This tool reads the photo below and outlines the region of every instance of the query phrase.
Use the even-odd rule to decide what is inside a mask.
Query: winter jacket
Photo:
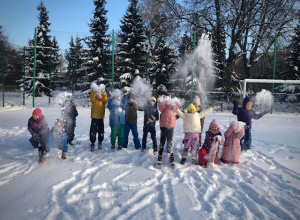
[[[97,94],[93,91],[92,91],[90,96],[90,100],[92,104],[91,109],[91,118],[98,119],[104,119],[105,115],[105,105],[107,102],[107,93],[103,94],[101,99],[97,98]]]
[[[226,163],[231,163],[229,162],[235,163],[239,163],[241,148],[240,144],[240,140],[244,135],[244,129],[241,129],[235,133],[232,127],[229,127],[225,133],[224,136],[225,136],[225,140],[222,154],[222,158],[221,160]]]
[[[203,142],[202,148],[204,148],[209,151],[211,147],[212,141],[213,143],[213,138],[218,135],[222,136],[221,132],[220,131],[219,129],[218,132],[214,132],[214,133],[209,130],[206,133],[206,135],[204,143]]]
[[[124,110],[126,106],[127,100],[126,102],[127,98],[125,96],[122,100],[122,104],[121,102],[118,104],[115,102],[113,98],[110,98],[108,101],[107,109],[108,108],[110,112],[109,120],[109,124],[110,126],[119,125],[124,125],[125,123],[125,119]]]
[[[68,126],[71,126],[76,127],[76,117],[78,116],[78,112],[74,103],[69,104],[71,105],[64,105],[61,109],[61,116],[64,120],[64,124]]]
[[[32,116],[28,121],[28,130],[32,136],[34,134],[41,135],[45,134],[49,132],[49,128],[45,118],[42,114],[41,116],[38,120],[34,120]]]
[[[155,121],[158,121],[159,117],[159,115],[157,107],[155,105],[153,106],[150,104],[148,104],[144,109],[144,126],[147,127],[155,127]],[[152,121],[148,120],[151,119]]]
[[[211,113],[213,110],[213,108],[209,108],[199,113],[197,112],[193,114],[189,113],[185,113],[183,112],[179,109],[177,110],[177,114],[183,119],[183,123],[184,133],[199,133],[202,131],[200,119]]]
[[[125,123],[128,124],[137,124],[137,110],[142,111],[142,109],[134,102],[128,102],[128,103],[125,109]]]
[[[170,128],[174,128],[176,124],[176,120],[175,113],[179,107],[177,104],[176,106],[170,105],[166,105],[166,103],[164,102],[159,102],[158,105],[159,111],[161,112],[160,119],[160,127],[164,127],[170,129]]]
[[[252,126],[252,118],[254,119],[258,119],[262,117],[264,114],[265,113],[257,114],[255,113],[253,109],[249,110],[246,109],[246,104],[251,101],[252,102],[253,102],[251,98],[249,97],[245,97],[243,101],[243,107],[239,107],[239,108],[234,107],[233,111],[231,112],[235,115],[237,115],[237,120],[240,121],[245,122],[247,126],[248,126],[250,130]]]

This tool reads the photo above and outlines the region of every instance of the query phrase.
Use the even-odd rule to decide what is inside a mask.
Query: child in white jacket
[[[185,135],[184,138],[184,150],[182,156],[181,164],[184,164],[190,148],[191,148],[192,158],[192,164],[196,164],[197,153],[197,149],[199,144],[199,134],[201,131],[201,126],[200,119],[211,113],[214,110],[218,108],[217,106],[209,108],[199,113],[196,112],[196,107],[192,104],[190,104],[187,108],[187,113],[182,112],[179,108],[177,111],[178,116],[182,118],[183,120],[183,127]]]

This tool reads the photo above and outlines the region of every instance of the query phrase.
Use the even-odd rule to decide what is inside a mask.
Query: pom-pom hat
[[[32,115],[36,115],[41,116],[42,114],[42,112],[40,108],[36,108],[32,113]]]

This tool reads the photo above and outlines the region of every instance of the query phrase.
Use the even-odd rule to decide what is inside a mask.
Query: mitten
[[[238,103],[235,101],[232,102],[234,106],[234,109],[237,109],[238,107]]]

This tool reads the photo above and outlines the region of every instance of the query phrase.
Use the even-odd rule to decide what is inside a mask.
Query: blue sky
[[[66,49],[67,45],[70,40],[71,35],[76,36],[76,33],[86,36],[89,32],[88,24],[93,17],[92,13],[95,7],[94,8],[93,0],[43,0],[43,2],[49,12],[49,22],[51,23],[50,28],[52,32],[56,37],[60,46],[60,49]],[[28,45],[28,40],[33,38],[34,29],[38,24],[38,12],[37,7],[41,0],[1,0],[0,15],[0,23],[3,27],[5,35],[9,37],[10,42],[19,46]],[[124,15],[129,4],[128,0],[106,0],[107,3],[105,7],[108,11],[107,16],[109,27],[109,34],[114,28],[115,32],[119,29],[120,21]]]

